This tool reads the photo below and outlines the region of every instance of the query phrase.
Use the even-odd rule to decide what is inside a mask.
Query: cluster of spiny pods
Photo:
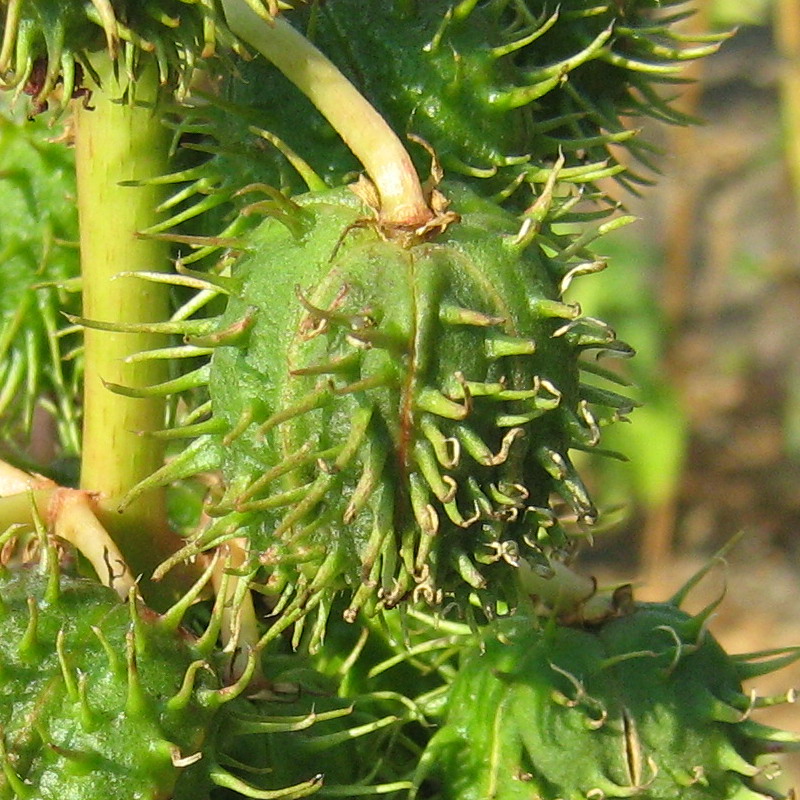
[[[112,550],[68,546],[51,531],[12,526],[3,536],[0,588],[0,798],[295,798],[311,794],[455,800],[741,799],[770,797],[763,758],[797,739],[751,720],[752,709],[791,698],[748,697],[741,682],[794,660],[796,650],[736,657],[725,654],[705,628],[715,603],[693,618],[679,607],[693,582],[666,604],[637,604],[624,586],[607,596],[566,567],[600,514],[569,453],[599,451],[601,429],[632,411],[619,370],[599,364],[599,357],[633,355],[607,324],[585,314],[568,296],[573,280],[604,268],[591,241],[629,221],[599,188],[607,178],[628,186],[644,180],[619,160],[622,150],[647,167],[647,147],[623,120],[636,115],[684,122],[655,89],[675,79],[682,62],[715,51],[722,36],[689,39],[677,29],[680,2],[545,0],[339,0],[292,4],[254,0],[0,0],[0,79],[11,91],[33,95],[33,112],[91,102],[92,54],[104,51],[132,78],[156,68],[164,89],[158,112],[175,131],[174,170],[149,182],[176,189],[158,208],[167,216],[139,234],[186,245],[173,273],[141,273],[141,280],[174,285],[178,308],[170,320],[126,325],[85,318],[64,303],[76,265],[61,251],[76,222],[56,204],[45,245],[41,226],[24,225],[24,192],[63,194],[70,175],[51,167],[59,146],[10,126],[27,178],[0,164],[21,223],[0,231],[0,324],[3,430],[12,438],[33,426],[32,396],[47,387],[61,416],[61,444],[76,447],[80,352],[64,367],[57,308],[78,324],[117,335],[143,328],[183,339],[140,360],[171,358],[175,374],[162,385],[111,388],[123,394],[172,397],[170,424],[156,434],[172,444],[168,463],[128,491],[121,508],[165,486],[185,520],[199,486],[205,496],[184,543],[155,573],[160,580],[182,564],[200,567],[198,580],[161,614],[147,608],[133,581],[118,595]],[[407,152],[399,173],[358,144],[362,120],[341,123],[338,92],[353,92],[431,168],[421,184]],[[385,170],[418,190],[414,214],[400,217]],[[104,587],[83,558],[109,567]],[[371,178],[353,183],[361,159]],[[38,312],[22,316],[13,310],[20,301]]]

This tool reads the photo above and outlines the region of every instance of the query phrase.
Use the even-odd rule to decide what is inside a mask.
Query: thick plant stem
[[[259,18],[244,0],[223,0],[223,6],[229,26],[234,33],[268,59],[304,93],[330,123],[361,162],[376,188],[380,198],[382,223],[405,227],[422,227],[434,216],[428,205],[412,162],[401,141],[386,122],[330,60],[280,16],[270,24]]]
[[[141,181],[167,172],[168,134],[151,108],[158,88],[155,71],[137,76],[135,102],[124,100],[125,78],[117,79],[110,59],[103,55],[93,64],[103,84],[94,89],[90,108],[79,107],[76,112],[76,153],[84,318],[114,323],[151,322],[168,317],[168,286],[130,277],[117,277],[119,273],[168,269],[168,244],[139,238],[136,232],[153,224],[159,199],[153,186],[122,184],[126,181]],[[85,330],[85,377],[81,488],[99,493],[102,505],[113,510],[115,501],[163,463],[163,447],[145,432],[163,427],[166,406],[163,397],[135,399],[111,391],[107,382],[138,388],[165,380],[165,362],[125,363],[127,355],[164,345],[163,335]],[[148,493],[120,514],[109,509],[103,520],[135,572],[147,576],[171,549],[162,492]]]

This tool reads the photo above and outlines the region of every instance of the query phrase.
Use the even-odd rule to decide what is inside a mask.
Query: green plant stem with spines
[[[127,273],[169,269],[169,243],[140,237],[137,233],[155,223],[159,201],[158,188],[146,184],[146,180],[167,172],[168,134],[154,108],[158,85],[154,66],[137,76],[135,98],[125,97],[126,83],[104,53],[92,61],[103,86],[93,88],[91,108],[76,108],[76,152],[83,286],[83,317],[109,323],[144,323],[166,319],[169,314],[168,286],[131,277]],[[146,433],[163,427],[166,403],[163,397],[134,398],[115,393],[107,384],[117,384],[138,389],[166,379],[168,366],[162,359],[127,364],[130,355],[165,345],[163,334],[85,330],[84,424],[80,487],[100,494],[105,508],[112,508],[119,498],[163,463],[163,445]],[[163,491],[155,490],[147,493],[120,513],[108,510],[101,516],[136,574],[148,576],[171,549]]]

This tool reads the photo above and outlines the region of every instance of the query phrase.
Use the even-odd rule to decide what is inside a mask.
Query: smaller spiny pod
[[[776,670],[800,657],[800,647],[738,656],[728,655],[705,627],[716,602],[695,617],[678,608],[683,591],[668,603],[636,603],[596,625],[572,626],[517,616],[491,629],[464,656],[450,692],[444,721],[420,760],[415,797],[442,800],[528,800],[587,800],[634,797],[643,800],[759,800],[784,796],[766,789],[766,780],[775,776],[777,764],[764,762],[761,757],[800,744],[799,736],[754,721],[750,712],[762,706],[794,701],[796,694],[761,698],[743,692],[741,681]]]
[[[203,800],[217,796],[249,798],[300,798],[318,791],[324,783],[323,772],[331,770],[335,776],[356,774],[340,766],[355,762],[336,745],[397,722],[397,716],[350,731],[346,720],[351,710],[346,702],[319,698],[317,709],[297,704],[293,695],[271,704],[245,695],[268,692],[272,684],[258,675],[259,655],[253,650],[239,679],[230,678],[226,658],[215,649],[225,602],[218,598],[206,630],[194,634],[183,626],[184,615],[207,581],[214,563],[195,587],[163,615],[155,613],[140,602],[133,591],[124,603],[114,590],[61,569],[52,542],[42,549],[40,563],[5,567],[0,575],[0,794],[2,800],[92,800],[105,796],[129,800]],[[273,734],[300,753],[310,750],[315,756],[280,765],[279,779],[288,778],[286,783],[250,778],[272,771],[270,759],[280,757],[264,740]],[[337,719],[336,737],[315,737],[314,724]],[[337,786],[346,795],[351,787]]]

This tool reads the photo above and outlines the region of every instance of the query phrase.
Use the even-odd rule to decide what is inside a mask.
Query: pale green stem
[[[31,476],[27,490],[0,495],[0,535],[15,527],[21,531],[35,529],[40,521],[58,537],[74,546],[89,562],[101,581],[118,592],[121,598],[126,598],[129,592],[135,585],[134,577],[118,547],[98,519],[98,514],[103,511],[92,494],[84,491],[61,487],[46,479],[39,479]]]
[[[274,64],[316,107],[330,123],[363,165],[379,194],[381,207],[381,219],[385,224],[406,227],[422,227],[433,217],[412,162],[400,139],[381,116],[332,62],[284,19],[278,16],[271,24],[258,17],[244,0],[223,0],[223,6],[229,27],[233,32]]]
[[[54,494],[49,507],[52,527],[55,535],[72,544],[90,562],[98,577],[103,583],[116,591],[122,599],[128,598],[130,591],[136,587],[135,577],[131,572],[121,552],[97,518],[98,509],[89,493],[83,491],[61,488]]]
[[[100,54],[92,64],[102,80],[102,87],[92,87],[91,108],[76,107],[76,153],[84,318],[113,323],[140,323],[167,319],[169,311],[169,286],[118,274],[169,269],[168,243],[140,238],[137,232],[155,223],[159,192],[149,185],[122,185],[127,181],[142,181],[167,172],[168,133],[152,109],[157,90],[157,77],[154,69],[137,76],[135,102],[123,100],[127,79],[117,77],[108,55]],[[158,360],[126,364],[129,355],[164,345],[163,335],[85,330],[85,374],[81,488],[99,494],[106,502],[124,496],[128,490],[163,464],[163,445],[145,433],[163,427],[166,401],[161,397],[142,399],[121,396],[107,388],[106,382],[141,388],[165,380],[167,365]],[[167,526],[163,491],[151,491],[120,513],[105,514],[102,519],[135,572],[147,576],[175,546]]]
[[[521,587],[529,596],[534,596],[559,615],[579,619],[586,622],[598,622],[616,613],[617,596],[615,592],[599,591],[595,579],[581,574],[558,562],[550,563],[552,573],[546,577],[533,570],[526,562],[521,561],[518,571],[518,579]]]
[[[0,460],[0,498],[54,485],[50,480],[41,476],[36,476],[19,469],[4,461]],[[2,520],[0,520],[0,534],[3,529]]]

